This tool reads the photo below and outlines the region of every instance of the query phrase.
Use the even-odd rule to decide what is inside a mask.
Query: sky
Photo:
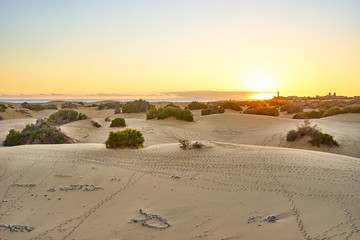
[[[157,98],[176,92],[206,91],[275,92],[280,91],[281,95],[315,96],[335,92],[339,95],[355,96],[360,94],[360,0],[272,0],[235,1],[225,0],[184,0],[180,1],[170,0],[157,1],[145,0],[120,1],[64,0],[54,1],[0,0],[0,97],[6,98],[26,96],[58,96],[80,96],[107,97],[152,96]]]

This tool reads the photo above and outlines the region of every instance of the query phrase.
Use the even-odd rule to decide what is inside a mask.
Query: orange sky
[[[97,94],[131,94],[146,95],[166,92],[210,90],[215,91],[279,91],[284,95],[326,95],[329,91],[348,96],[360,95],[360,2],[350,1],[326,1],[325,5],[311,1],[290,4],[286,1],[256,1],[252,3],[225,1],[182,1],[177,3],[168,1],[134,1],[130,3],[94,1],[62,1],[58,2],[40,1],[0,1],[0,95],[9,95],[51,93],[76,95]]]

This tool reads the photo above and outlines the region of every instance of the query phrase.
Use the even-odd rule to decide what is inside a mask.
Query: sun
[[[245,77],[245,83],[247,90],[251,91],[262,92],[273,92],[274,90],[274,79],[272,76],[264,74],[252,74]]]

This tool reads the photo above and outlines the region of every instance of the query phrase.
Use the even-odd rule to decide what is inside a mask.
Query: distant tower
[[[334,92],[334,97],[336,97],[336,92]]]
[[[279,97],[279,90],[277,93],[277,97]]]
[[[331,96],[331,92],[330,91],[328,95]]]

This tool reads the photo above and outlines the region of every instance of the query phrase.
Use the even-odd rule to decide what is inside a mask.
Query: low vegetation
[[[225,111],[225,109],[221,107],[217,106],[219,107],[215,107],[204,109],[201,111],[201,115],[208,115],[215,114],[224,113]]]
[[[118,108],[120,109],[122,105],[121,103],[117,102],[106,102],[108,103],[101,104],[98,106],[98,110],[109,109],[114,109]]]
[[[185,150],[186,149],[199,149],[203,147],[204,146],[201,142],[197,141],[196,140],[193,144],[190,140],[184,139],[180,139],[179,142],[180,149],[181,148]]]
[[[297,119],[308,119],[321,118],[331,116],[348,113],[360,113],[360,105],[352,105],[354,106],[349,106],[342,108],[336,107],[338,106],[331,107],[331,108],[327,110],[323,109],[308,111],[309,112],[298,113],[292,118]]]
[[[106,121],[104,122],[110,122],[112,120],[108,117],[107,116],[104,120]]]
[[[101,124],[94,120],[91,121],[91,122],[93,126],[98,128],[102,127]]]
[[[162,108],[153,108],[148,111],[146,115],[146,119],[148,120],[156,118],[159,120],[161,119],[165,119],[170,117],[174,117],[179,120],[182,120],[192,122],[193,120],[193,115],[189,109],[182,109],[181,107],[177,106],[166,106]]]
[[[225,109],[229,109],[237,111],[242,111],[242,108],[241,107],[237,102],[233,101],[228,101],[221,103],[220,107],[224,108]]]
[[[106,148],[112,148],[110,149],[119,148],[137,148],[141,147],[145,140],[141,132],[137,130],[133,129],[126,129],[122,131],[117,131],[115,132],[111,131],[108,138],[106,142]]]
[[[110,126],[111,127],[124,127],[126,126],[125,119],[123,118],[116,118],[112,120]]]
[[[74,121],[87,119],[88,118],[85,114],[79,113],[77,111],[69,109],[62,109],[64,110],[60,110],[54,113],[49,116],[48,121],[49,121],[55,124],[60,125],[68,123]]]
[[[57,144],[72,143],[71,139],[68,137],[57,128],[52,126],[44,120],[38,120],[36,124],[32,124],[28,125],[20,132],[13,129],[10,130],[3,143],[4,146],[12,146],[30,144]]]
[[[316,146],[320,147],[321,143],[330,147],[337,146],[339,146],[338,142],[330,135],[326,133],[321,132],[321,131],[316,125],[314,126],[310,126],[310,122],[305,120],[303,125],[298,126],[297,130],[292,130],[288,132],[286,139],[288,141],[294,141],[298,139],[300,139],[305,136],[310,136],[311,138],[312,139],[308,141],[314,146]]]
[[[0,112],[5,112],[7,108],[7,106],[3,104],[0,104]]]
[[[35,111],[38,111],[46,109],[53,109],[57,110],[58,109],[56,105],[54,104],[49,104],[45,105],[39,104],[32,104],[25,102],[21,104],[21,107],[24,108]]]
[[[140,99],[141,100],[137,100],[125,103],[122,108],[122,112],[125,113],[136,113],[145,112],[149,110],[150,109],[154,108],[155,106],[149,103],[148,101]]]
[[[194,101],[190,103],[189,103],[187,107],[187,108],[191,110],[206,109],[208,108],[207,104],[202,102]]]
[[[275,116],[279,116],[279,112],[277,108],[273,107],[254,107],[256,108],[250,107],[244,111],[245,114],[249,114],[264,115]]]
[[[68,108],[73,109],[77,109],[78,107],[78,105],[71,102],[64,102],[66,103],[62,103],[61,106],[62,109]]]
[[[298,104],[286,104],[282,106],[281,105],[280,110],[281,112],[285,112],[286,110],[287,114],[292,114],[296,113],[303,112],[304,108],[304,107]]]

